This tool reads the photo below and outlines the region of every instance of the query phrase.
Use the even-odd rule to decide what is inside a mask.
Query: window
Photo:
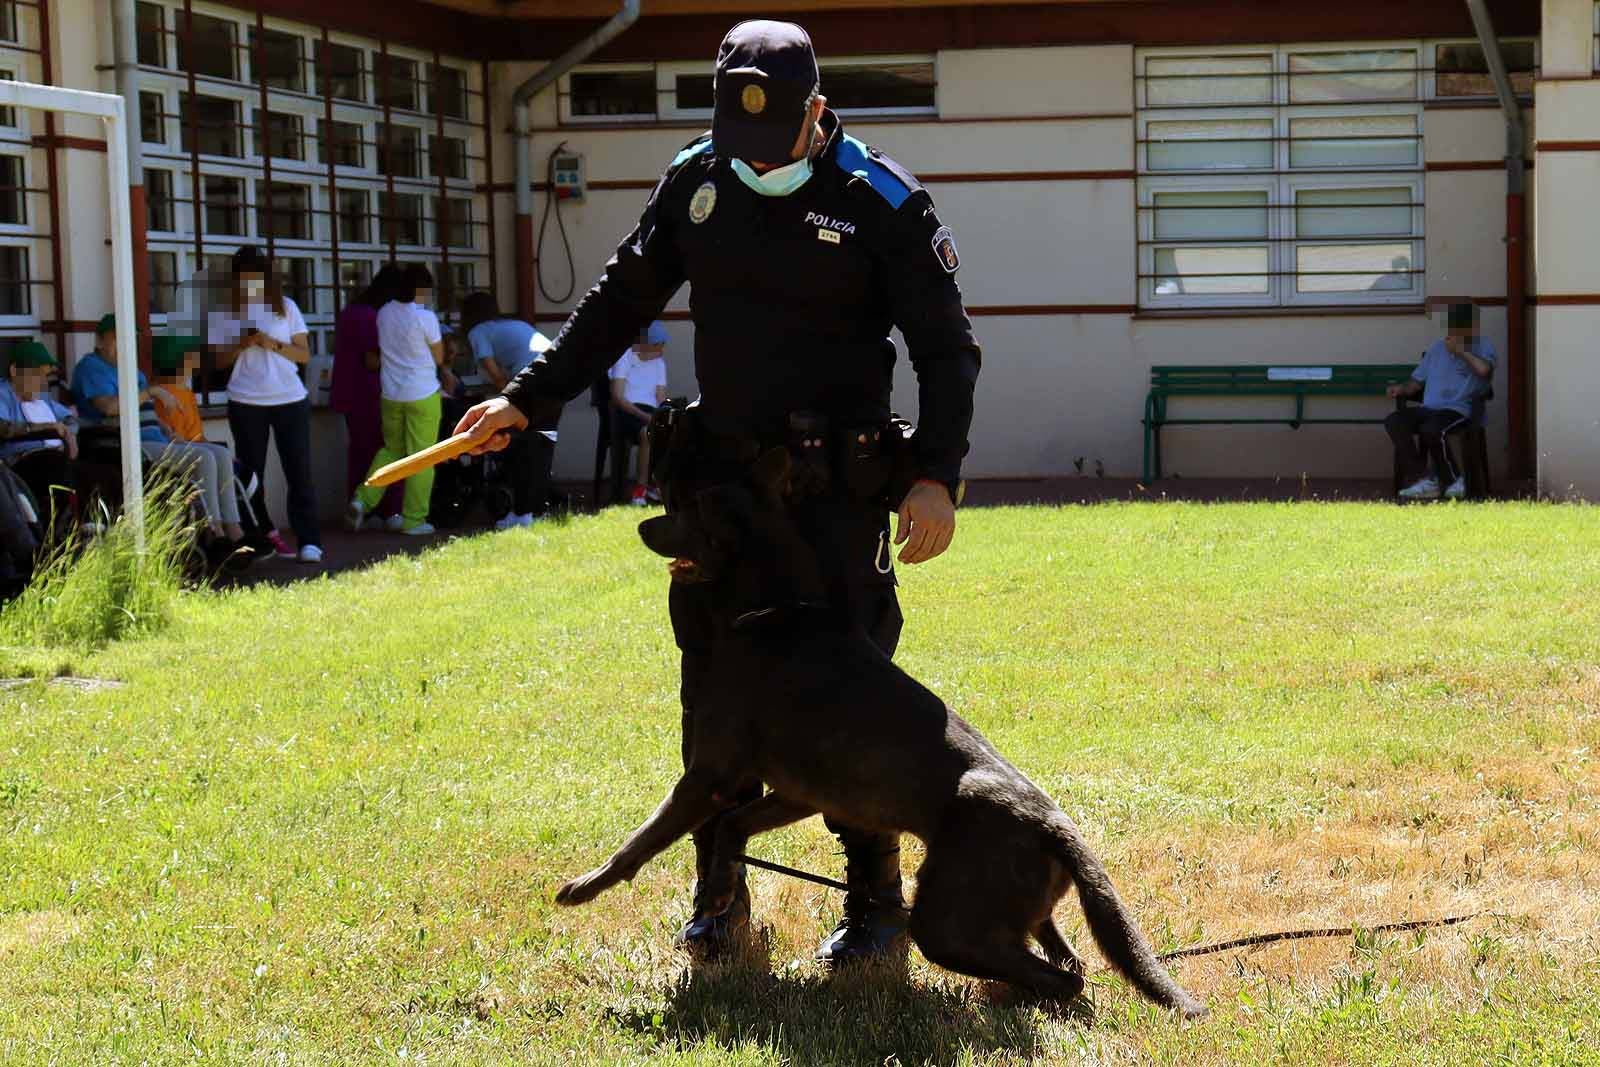
[[[1409,303],[1422,302],[1423,198],[1419,61],[1421,45],[1387,44],[1368,48],[1303,46],[1244,48],[1217,55],[1161,49],[1138,55],[1138,184],[1140,304],[1147,308]]]
[[[25,160],[21,155],[0,155],[0,225],[22,226],[27,224]]]
[[[203,187],[204,229],[207,234],[246,236],[245,217],[244,182],[242,178],[211,175],[202,177]]]
[[[330,95],[339,99],[360,102],[366,101],[363,56],[363,51],[357,47],[317,41],[315,45],[315,58],[318,80],[318,95]]]
[[[304,88],[302,38],[298,35],[270,29],[261,31],[259,35],[253,28],[251,34],[253,74],[271,89],[300,91]]]
[[[431,164],[433,175],[459,179],[467,179],[467,151],[465,139],[447,136],[442,137],[435,136],[431,140],[432,155]]]
[[[420,194],[379,192],[377,196],[379,213],[384,241],[402,245],[423,245],[423,198]]]
[[[373,275],[373,266],[371,262],[362,260],[340,260],[338,284],[345,304],[360,298]]]
[[[178,68],[199,75],[232,80],[237,77],[237,27],[233,21],[192,12],[192,24],[185,33],[188,16],[180,15],[176,18],[178,43],[177,52]]]
[[[145,143],[167,144],[164,95],[158,92],[140,91],[139,96],[141,138]]]
[[[14,246],[0,247],[0,316],[27,316],[31,314],[31,304],[28,261],[28,252],[26,248]]]
[[[14,0],[0,0],[0,40],[16,43],[21,43],[18,33],[17,4]]]
[[[172,232],[176,231],[172,171],[146,168],[143,173],[147,200],[147,225],[149,230]]]
[[[457,68],[440,65],[433,67],[435,82],[432,91],[432,109],[448,118],[468,119],[468,98],[465,73]]]
[[[286,257],[281,260],[283,267],[283,291],[301,310],[303,314],[316,314],[316,296],[314,260],[300,257]]]
[[[472,200],[468,198],[453,198],[443,199],[435,197],[433,202],[437,229],[436,241],[450,247],[473,248]]]
[[[17,128],[17,115],[14,108],[8,106],[0,108],[0,127]],[[12,70],[0,70],[0,80],[11,81],[16,80],[16,73]]]
[[[680,74],[675,77],[674,88],[676,108],[681,111],[692,111],[696,110],[710,112],[714,106],[714,74]]]
[[[420,131],[415,127],[400,125],[387,126],[380,122],[375,125],[375,139],[377,147],[377,171],[381,174],[392,174],[397,177],[420,177]]]
[[[167,67],[166,48],[162,8],[158,4],[140,1],[136,6],[136,19],[137,59],[140,64],[157,67]]]
[[[475,274],[473,262],[451,262],[447,269],[443,263],[436,262],[430,265],[437,283],[433,295],[435,309],[442,315],[452,315],[457,311],[464,297],[473,291]]]
[[[338,238],[343,243],[367,243],[371,241],[371,232],[369,222],[369,193],[362,189],[339,189],[337,195]]]
[[[311,237],[311,192],[308,186],[290,183],[261,181],[257,183],[257,227],[260,237],[305,240]]]
[[[935,87],[934,63],[930,59],[902,62],[825,63],[820,66],[820,90],[828,99],[829,107],[841,112],[932,113],[935,109]]]
[[[269,154],[273,157],[301,161],[304,157],[302,122],[300,115],[275,112],[266,112],[263,130],[262,113],[256,110],[257,138],[265,140],[266,152],[262,152],[258,143],[258,154]]]
[[[629,118],[653,120],[656,116],[656,76],[653,68],[621,71],[608,70],[575,72],[569,76],[568,104],[570,116],[574,118]]]
[[[380,56],[379,83],[376,103],[398,109],[418,111],[418,65],[415,61],[390,54],[385,58]],[[382,69],[385,62],[387,70]]]
[[[188,94],[180,94],[180,113],[181,149],[186,152],[191,151],[191,138],[196,136],[199,153],[219,156],[242,157],[239,132],[239,105],[236,101],[219,97],[200,95],[192,101]]]
[[[1475,42],[1451,42],[1434,45],[1434,97],[1439,98],[1472,97],[1493,97],[1497,95],[1481,45]],[[1537,50],[1535,41],[1500,41],[1500,50],[1512,83],[1513,91],[1521,95],[1532,94],[1537,65]]]
[[[149,257],[149,291],[150,311],[155,314],[167,314],[174,311],[177,303],[177,258],[174,252],[150,252]]]
[[[323,163],[332,162],[338,165],[359,168],[364,167],[364,154],[362,140],[362,128],[358,123],[336,121],[322,123],[321,159]]]

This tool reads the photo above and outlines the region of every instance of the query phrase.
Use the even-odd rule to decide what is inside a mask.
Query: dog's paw
[[[557,892],[555,902],[562,906],[575,906],[590,902],[613,883],[615,878],[608,878],[600,869],[566,882]]]

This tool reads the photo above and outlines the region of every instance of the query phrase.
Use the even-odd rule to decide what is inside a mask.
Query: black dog
[[[674,559],[674,579],[713,581],[723,611],[705,703],[696,710],[691,765],[655,812],[604,865],[562,886],[556,902],[571,906],[589,901],[718,813],[751,780],[766,782],[772,792],[729,813],[719,826],[713,873],[732,869],[722,862],[743,853],[749,837],[821,812],[858,828],[913,833],[926,844],[908,930],[927,959],[956,972],[1012,984],[1045,999],[1071,1000],[1084,989],[1083,965],[1052,921],[1053,908],[1074,883],[1091,932],[1107,959],[1149,998],[1192,1017],[1205,1012],[1162,968],[1074,823],[976,730],[883,655],[860,630],[827,607],[816,559],[785,513],[782,496],[788,475],[788,453],[775,450],[757,464],[754,490],[729,485],[699,494],[693,512],[654,517],[640,524],[640,536],[653,551]],[[704,887],[710,913],[732,904],[732,881]],[[1047,960],[1029,950],[1029,937],[1037,941]]]

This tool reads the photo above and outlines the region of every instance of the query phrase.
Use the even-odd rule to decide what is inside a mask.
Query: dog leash
[[[1491,914],[1486,911],[1466,914],[1383,924],[1370,927],[1337,927],[1294,930],[1252,935],[1158,954],[1157,959],[1164,961],[1207,955],[1235,949],[1293,940],[1353,936],[1359,932],[1374,934],[1399,932],[1455,925]],[[754,867],[842,891],[849,891],[846,883],[794,868],[741,854],[737,861]]]
[[[1329,937],[1352,936],[1359,932],[1378,934],[1454,925],[1490,914],[1485,911],[1468,914],[1385,924],[1369,927],[1346,927],[1297,930],[1260,934],[1158,954],[1157,959],[1164,961],[1212,954],[1233,949],[1283,941]]]
[[[848,891],[850,887],[845,883],[801,870],[762,860],[745,855],[740,855],[737,860],[748,865],[842,891]]]

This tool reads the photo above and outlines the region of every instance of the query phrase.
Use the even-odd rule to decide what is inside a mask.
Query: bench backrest
[[[1415,364],[1278,364],[1157,366],[1151,368],[1151,391],[1171,395],[1291,395],[1303,393],[1335,393],[1347,395],[1382,395],[1387,386],[1409,379]]]

